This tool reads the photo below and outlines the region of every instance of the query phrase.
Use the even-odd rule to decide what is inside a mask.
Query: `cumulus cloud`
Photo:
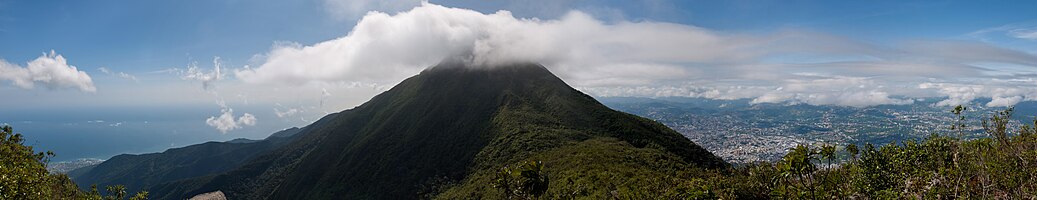
[[[239,117],[235,117],[233,109],[225,107],[221,109],[221,114],[218,116],[214,116],[210,117],[206,120],[206,124],[217,129],[222,133],[225,133],[229,131],[239,129],[244,127],[242,126],[252,126],[256,124],[256,120],[255,116],[249,113],[244,113]]]
[[[252,114],[248,113],[244,113],[240,118],[239,116],[238,123],[241,124],[251,126],[255,125],[256,123],[256,119]]]
[[[1014,105],[1022,101],[1023,96],[1015,96],[1005,97],[995,96],[991,101],[986,104],[986,106],[991,107],[1005,107]]]
[[[91,77],[83,71],[79,71],[77,67],[68,64],[65,58],[53,50],[31,61],[24,67],[19,66],[0,59],[0,80],[5,80],[9,81],[14,85],[21,88],[29,89],[33,88],[37,85],[42,85],[49,89],[64,89],[69,88],[89,92],[95,92],[96,88],[93,83]]]
[[[994,78],[989,72],[1001,69],[980,66],[991,63],[1030,67],[1037,67],[1037,55],[974,41],[935,40],[927,41],[904,41],[889,45],[874,44],[806,30],[781,30],[770,33],[743,34],[717,31],[691,25],[646,21],[625,21],[605,22],[581,11],[572,11],[557,19],[517,18],[505,10],[487,14],[465,9],[451,8],[424,2],[411,10],[397,13],[368,12],[346,36],[314,44],[276,43],[269,52],[257,56],[256,65],[234,71],[235,78],[249,83],[298,85],[336,83],[388,84],[397,82],[445,59],[461,59],[475,66],[492,66],[513,62],[537,62],[543,64],[572,85],[593,95],[606,96],[687,96],[724,99],[747,98],[759,103],[797,103],[857,106],[912,103],[917,95],[940,95],[958,99],[976,99],[935,87],[913,87],[925,83],[970,83],[954,81],[964,78],[987,80]],[[979,97],[997,99],[990,105],[1003,105],[1027,100],[1026,95],[997,96],[993,93],[979,93]],[[1015,89],[1024,85],[1001,85]]]
[[[1004,107],[1011,106],[1023,101],[1032,101],[1037,100],[1037,81],[1031,80],[988,80],[985,85],[975,84],[949,83],[921,83],[918,88],[929,89],[936,89],[939,93],[949,97],[946,99],[936,103],[936,105],[945,106],[963,105],[982,97],[991,98],[985,105],[989,107]]]
[[[686,70],[680,69],[671,62],[721,62],[741,59],[745,54],[737,51],[753,52],[743,48],[745,41],[720,36],[701,28],[665,23],[627,23],[608,25],[581,12],[573,12],[558,20],[521,19],[513,17],[508,10],[486,15],[472,10],[451,8],[425,3],[415,9],[394,15],[374,11],[365,16],[348,35],[309,46],[294,44],[278,44],[263,57],[262,64],[255,68],[236,71],[236,76],[247,82],[272,82],[294,84],[335,81],[390,82],[404,78],[447,58],[461,56],[476,64],[490,65],[516,61],[534,61],[553,66],[562,71],[583,71],[578,75],[572,72],[572,78],[594,80],[626,71],[635,72],[630,76],[618,76],[613,82],[634,83],[645,81],[645,77],[656,78],[686,74]],[[584,68],[592,64],[598,68]]]

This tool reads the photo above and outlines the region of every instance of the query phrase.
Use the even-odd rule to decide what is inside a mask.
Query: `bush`
[[[21,134],[14,133],[11,126],[0,126],[0,199],[113,199],[124,199],[126,194],[125,187],[121,185],[107,187],[107,196],[103,196],[97,192],[96,187],[89,193],[79,190],[76,184],[64,174],[51,174],[46,170],[46,165],[55,154],[49,151],[45,152],[35,152],[32,146],[23,145],[24,139]],[[129,199],[136,200],[148,199],[148,194],[145,190],[136,194]]]

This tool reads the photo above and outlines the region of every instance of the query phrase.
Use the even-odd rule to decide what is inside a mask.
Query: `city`
[[[729,162],[736,164],[759,162],[772,162],[781,159],[789,149],[799,144],[819,145],[826,144],[841,146],[851,143],[861,145],[868,143],[878,145],[910,139],[922,139],[932,134],[958,134],[948,129],[956,120],[949,107],[932,105],[937,101],[921,101],[906,105],[890,105],[863,107],[855,107],[824,105],[750,104],[748,100],[719,100],[695,98],[652,98],[607,97],[599,99],[612,108],[656,120],[674,129]],[[964,138],[985,137],[980,119],[1005,107],[986,107],[974,102],[963,115],[967,118]],[[1026,109],[1020,108],[1010,127],[1016,127],[1027,118]]]

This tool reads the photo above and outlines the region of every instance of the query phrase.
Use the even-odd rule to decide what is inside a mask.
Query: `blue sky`
[[[277,130],[306,124],[321,116],[355,106],[406,77],[459,52],[471,53],[475,63],[488,64],[521,60],[541,62],[573,86],[594,96],[681,96],[721,99],[752,99],[754,103],[777,103],[858,106],[913,103],[916,98],[946,98],[938,107],[986,98],[985,106],[1008,106],[1037,98],[1037,2],[1025,1],[634,1],[477,1],[473,0],[421,1],[261,0],[113,1],[0,1],[0,91],[9,97],[0,101],[6,107],[0,119],[35,139],[45,149],[68,152],[58,160],[82,157],[105,157],[120,153],[150,152],[204,141],[263,137]],[[93,136],[126,138],[118,140],[98,140],[113,147],[93,151],[81,140]]]
[[[84,67],[108,66],[112,69],[141,72],[184,65],[189,59],[206,60],[217,55],[229,61],[242,63],[255,54],[264,53],[274,41],[290,41],[309,44],[341,36],[352,28],[355,19],[338,19],[329,14],[321,0],[281,1],[207,1],[203,0],[171,1],[19,1],[4,0],[0,5],[0,53],[7,61],[26,61],[38,57],[40,53],[54,49]],[[876,2],[816,1],[658,1],[658,9],[651,4],[633,1],[607,1],[601,5],[575,1],[561,1],[558,6],[541,10],[539,2],[528,5],[505,1],[486,3],[479,1],[447,1],[440,4],[489,12],[504,9],[513,11],[518,17],[556,18],[571,9],[581,9],[605,19],[647,20],[688,24],[722,31],[739,32],[767,32],[790,28],[806,29],[831,33],[864,40],[884,42],[906,39],[943,39],[964,37],[972,32],[1017,23],[1036,23],[1037,17],[1032,11],[1037,5],[1027,1],[998,1],[992,2],[970,1],[880,1]],[[1027,50],[1034,51],[1032,43]]]

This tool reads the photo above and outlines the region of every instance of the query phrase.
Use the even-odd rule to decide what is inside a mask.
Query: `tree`
[[[544,169],[544,164],[540,161],[528,161],[516,170],[513,170],[507,166],[501,168],[496,175],[495,181],[492,186],[502,192],[505,199],[538,199],[545,194],[549,186],[550,181]]]
[[[107,186],[108,196],[101,196],[97,191],[95,185],[90,193],[80,191],[74,182],[65,175],[59,174],[51,174],[46,170],[46,165],[55,154],[49,151],[36,153],[32,146],[24,145],[24,139],[22,135],[14,132],[12,126],[0,126],[0,199],[86,199],[97,200],[104,199],[119,200],[124,199],[126,194],[125,187],[121,185]],[[146,190],[135,194],[131,199],[142,200],[149,198]]]
[[[777,191],[779,196],[786,198],[817,198],[814,188],[814,179],[813,175],[817,168],[813,162],[818,152],[805,145],[800,144],[795,147],[777,163],[777,167],[780,173],[779,181],[783,182],[784,187],[781,187],[782,191]]]
[[[859,153],[858,145],[850,143],[852,144],[848,144],[845,148],[845,151],[850,154],[852,160],[850,161],[856,161]]]
[[[1008,109],[992,114],[990,118],[983,120],[982,124],[984,129],[988,135],[992,136],[997,142],[1003,146],[1008,146],[1008,132],[1007,125],[1009,124],[1014,108],[1010,107]]]
[[[957,131],[958,135],[959,138],[965,137],[963,132],[966,127],[965,123],[966,119],[962,114],[962,112],[967,110],[967,107],[960,105],[959,105],[950,111],[955,115],[956,119],[956,123],[951,126],[951,130],[953,131]]]
[[[14,133],[10,126],[4,126],[0,128],[0,199],[46,199],[51,192],[48,186],[51,181],[51,177],[46,169],[45,164],[54,154],[48,151],[36,153],[31,146],[27,146],[23,144],[24,140],[21,134]]]

